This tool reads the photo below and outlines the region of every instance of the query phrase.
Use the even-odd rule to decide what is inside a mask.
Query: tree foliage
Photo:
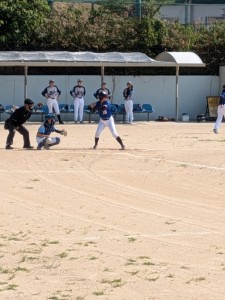
[[[11,50],[19,48],[25,45],[29,44],[30,40],[37,28],[39,28],[42,26],[44,18],[50,13],[49,7],[46,0],[36,0],[32,1],[28,0],[0,0],[0,44],[1,50]]]
[[[91,9],[91,6],[78,6],[74,4],[54,4],[52,11],[45,0],[0,0],[0,50],[52,50],[110,52],[116,51],[125,52],[134,52],[138,51],[143,52],[153,58],[159,53],[166,49],[173,51],[193,51],[197,53],[207,65],[209,74],[218,74],[218,68],[219,64],[225,61],[225,22],[219,22],[208,28],[201,24],[194,24],[186,26],[177,22],[173,23],[169,23],[158,18],[159,9],[161,4],[166,1],[147,0],[143,1],[142,12],[141,19],[137,15],[135,1],[127,0],[107,0],[101,1]]]

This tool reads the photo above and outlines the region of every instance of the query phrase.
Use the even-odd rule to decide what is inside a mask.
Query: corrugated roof
[[[174,66],[174,63],[168,62],[163,62],[157,61],[140,52],[123,53],[119,52],[98,53],[90,52],[86,52],[48,51],[25,52],[11,51],[0,51],[0,65],[3,66],[138,66]]]

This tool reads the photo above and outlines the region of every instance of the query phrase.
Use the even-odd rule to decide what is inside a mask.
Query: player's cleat
[[[96,150],[97,148],[97,146],[95,144],[92,149]]]
[[[23,148],[28,150],[32,150],[34,147],[30,145],[28,146],[24,146]]]
[[[216,134],[218,134],[218,130],[217,129],[213,129],[213,132]]]
[[[125,150],[125,145],[122,145],[121,148],[121,150]]]
[[[6,145],[5,149],[8,150],[12,150],[14,148],[10,145]]]
[[[80,121],[80,124],[83,124],[83,121]]]
[[[50,148],[48,144],[46,144],[42,147],[46,150],[49,150]]]
[[[79,122],[77,121],[73,122],[76,124]]]
[[[60,120],[59,123],[60,124],[64,124],[64,122]]]
[[[37,149],[37,150],[41,150],[43,145],[42,141],[41,143],[38,144]]]

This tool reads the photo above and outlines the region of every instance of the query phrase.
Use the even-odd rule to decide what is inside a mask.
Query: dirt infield
[[[68,130],[68,137],[62,137],[62,143],[48,151],[22,150],[22,138],[17,132],[13,150],[5,150],[4,146],[7,133],[0,124],[0,151],[1,155],[0,180],[1,184],[0,195],[0,300],[79,300],[83,299],[138,300],[152,299],[191,300],[214,300],[225,299],[225,158],[225,128],[223,123],[219,135],[212,133],[213,123],[173,123],[139,122],[133,125],[116,124],[117,129],[127,148],[120,152],[118,143],[113,139],[108,130],[104,131],[99,142],[99,150],[92,150],[96,124],[86,124],[80,125],[68,124],[57,127]],[[39,124],[26,124],[30,132],[32,144],[36,146],[35,135]]]

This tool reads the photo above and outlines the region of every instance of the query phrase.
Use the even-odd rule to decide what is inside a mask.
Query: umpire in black
[[[21,107],[17,109],[11,114],[10,118],[6,120],[5,125],[5,129],[9,129],[9,133],[7,137],[5,149],[9,150],[14,148],[11,146],[13,143],[13,139],[15,135],[16,131],[18,131],[23,137],[24,143],[23,148],[26,149],[32,149],[34,148],[30,144],[29,132],[23,125],[30,117],[32,113],[32,111],[34,107],[34,102],[30,99],[26,98],[24,102],[24,106]]]

